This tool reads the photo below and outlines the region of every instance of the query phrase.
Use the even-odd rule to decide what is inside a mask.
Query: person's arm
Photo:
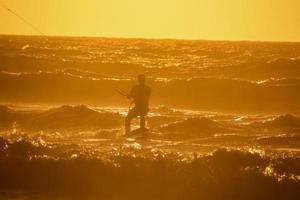
[[[133,86],[130,91],[127,95],[127,97],[128,99],[132,99],[134,96],[135,91],[135,87]]]

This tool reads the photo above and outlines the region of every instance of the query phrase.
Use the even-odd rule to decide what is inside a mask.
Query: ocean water
[[[159,40],[102,38],[45,37],[32,36],[0,36],[0,199],[200,199],[300,199],[300,188],[300,43]],[[141,73],[147,74],[147,82],[152,89],[150,109],[147,119],[148,133],[125,137],[123,125],[130,101],[118,94],[117,90],[128,91],[135,82],[136,75]],[[138,128],[138,118],[132,122],[133,128]]]
[[[300,43],[244,42],[204,41],[153,40],[131,39],[88,38],[9,36],[0,36],[0,77],[2,94],[0,100],[7,103],[46,104],[83,104],[108,107],[127,106],[128,102],[123,99],[115,92],[116,88],[128,91],[138,73],[145,73],[148,77],[148,84],[152,87],[153,91],[151,104],[155,106],[164,105],[170,107],[195,110],[256,113],[261,112],[299,113],[299,85]]]

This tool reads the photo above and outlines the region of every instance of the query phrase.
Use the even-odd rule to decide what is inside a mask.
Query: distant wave
[[[83,105],[79,106],[63,106],[44,111],[35,111],[31,112],[17,111],[12,110],[4,106],[0,106],[0,114],[1,120],[0,124],[2,128],[13,128],[13,125],[21,129],[38,131],[39,130],[74,130],[78,131],[83,130],[96,130],[102,128],[111,128],[120,126],[122,123],[122,117],[118,114],[107,112],[108,111],[99,112],[92,110]]]
[[[283,135],[265,136],[256,138],[255,141],[256,144],[261,145],[276,147],[283,148],[291,149],[292,148],[300,148],[300,135],[298,134],[283,134]]]
[[[100,76],[96,74],[105,74],[109,76],[113,76],[116,75],[120,77],[124,76],[131,77],[135,75],[146,71],[146,69],[138,64],[134,64],[109,61],[111,62],[104,62],[98,61],[98,62],[74,60],[76,61],[65,61],[59,58],[50,56],[49,58],[38,58],[29,56],[21,55],[7,56],[9,55],[2,55],[0,52],[0,71],[19,72],[35,72],[44,71],[53,72],[74,69],[72,70],[84,72],[94,73],[93,75]]]
[[[271,120],[269,120],[262,122],[255,122],[251,124],[250,125],[250,126],[255,128],[274,129],[280,129],[292,132],[300,132],[300,118],[297,117],[290,114],[285,114],[287,115],[282,115],[275,118]]]
[[[159,92],[160,101],[166,104],[165,102],[172,103],[173,106],[196,108],[195,107],[205,110],[228,111],[250,111],[254,112],[275,111],[294,111],[300,109],[298,102],[300,99],[300,93],[296,92],[296,90],[300,90],[300,87],[296,86],[273,86],[263,85],[241,80],[206,78],[194,78],[187,81],[185,80],[173,80],[162,86],[165,86],[157,92]]]
[[[148,82],[154,92],[151,99],[153,104],[161,104],[172,107],[218,111],[261,112],[273,111],[295,112],[300,110],[299,104],[300,100],[300,85],[281,85],[275,86],[260,84],[240,80],[207,78],[195,78],[188,80],[175,79],[167,81],[163,81],[153,78],[149,78]],[[56,72],[24,73],[0,73],[0,88],[1,92],[0,101],[5,102],[13,102],[63,104],[83,104],[106,105],[112,106],[121,105],[125,106],[127,102],[115,91],[116,87],[125,90],[129,90],[133,82],[126,79],[109,79],[103,78],[93,79],[84,75],[66,73],[61,71]]]
[[[259,81],[257,83],[266,85],[275,86],[299,86],[300,84],[300,79],[298,78],[293,79],[291,78],[284,78],[278,79],[272,78],[270,79]]]
[[[290,114],[285,114],[287,115],[282,115],[278,117],[273,120],[264,122],[264,125],[277,128],[299,128],[300,130],[300,118],[297,117]]]
[[[232,78],[237,78],[247,80],[264,80],[273,78],[278,79],[286,78],[291,79],[296,79],[300,77],[300,71],[299,67],[300,63],[300,58],[289,59],[291,58],[274,58],[272,59],[264,59],[260,60],[241,63],[229,67],[218,69],[215,73],[219,73],[223,74],[223,77]]]
[[[185,120],[181,121],[174,122],[167,124],[164,125],[159,128],[158,129],[159,132],[166,133],[171,133],[176,134],[181,133],[181,137],[187,137],[191,135],[191,133],[195,137],[199,137],[212,136],[216,133],[222,133],[231,132],[233,131],[219,123],[204,117],[202,118],[189,118]]]

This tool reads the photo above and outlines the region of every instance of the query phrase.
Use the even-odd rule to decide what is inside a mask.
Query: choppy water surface
[[[239,199],[299,199],[300,156],[300,43],[293,43],[155,40],[131,39],[43,37],[0,36],[0,179],[0,197],[6,199],[55,199],[59,198],[82,199]],[[129,102],[118,94],[115,89],[129,90],[134,81],[134,77],[139,73],[146,73],[152,90],[151,107],[147,120],[147,126],[151,129],[147,134],[124,137],[123,124]],[[135,129],[139,123],[137,119],[132,123]]]
[[[134,78],[140,73],[146,73],[148,77],[148,84],[153,88],[152,105],[165,105],[169,107],[199,110],[254,113],[263,112],[299,113],[300,66],[300,43],[244,42],[214,41],[147,40],[135,39],[91,38],[46,37],[0,36],[0,88],[2,93],[0,101],[8,103],[45,104],[84,104],[109,107],[116,106],[126,106],[127,102],[114,91],[118,88],[127,91],[133,83]]]
[[[185,154],[194,153],[204,154],[210,153],[219,148],[231,148],[254,151],[264,154],[267,152],[289,152],[294,154],[298,154],[300,145],[300,118],[292,115],[231,115],[212,112],[206,112],[182,110],[171,109],[166,107],[156,107],[151,110],[148,117],[148,126],[150,130],[148,133],[129,136],[124,137],[123,124],[124,115],[127,109],[89,107],[82,105],[79,106],[66,106],[40,109],[29,107],[19,106],[13,108],[2,106],[1,111],[2,120],[1,125],[2,132],[1,133],[2,137],[15,141],[22,139],[30,141],[39,141],[43,144],[47,144],[78,145],[83,147],[92,148],[103,153],[114,151],[116,152],[128,149],[139,150],[141,153],[143,150],[172,152]],[[133,129],[138,127],[138,118],[133,123]]]

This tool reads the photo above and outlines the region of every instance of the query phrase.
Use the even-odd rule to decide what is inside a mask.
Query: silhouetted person
[[[138,116],[140,117],[140,128],[145,128],[145,117],[147,114],[149,110],[149,102],[151,91],[150,87],[148,87],[145,83],[145,75],[142,74],[138,76],[138,84],[132,87],[132,88],[130,92],[127,96],[127,98],[132,99],[134,104],[134,108],[130,109],[126,117],[125,122],[125,132],[128,133],[130,132],[130,124],[132,119]]]

